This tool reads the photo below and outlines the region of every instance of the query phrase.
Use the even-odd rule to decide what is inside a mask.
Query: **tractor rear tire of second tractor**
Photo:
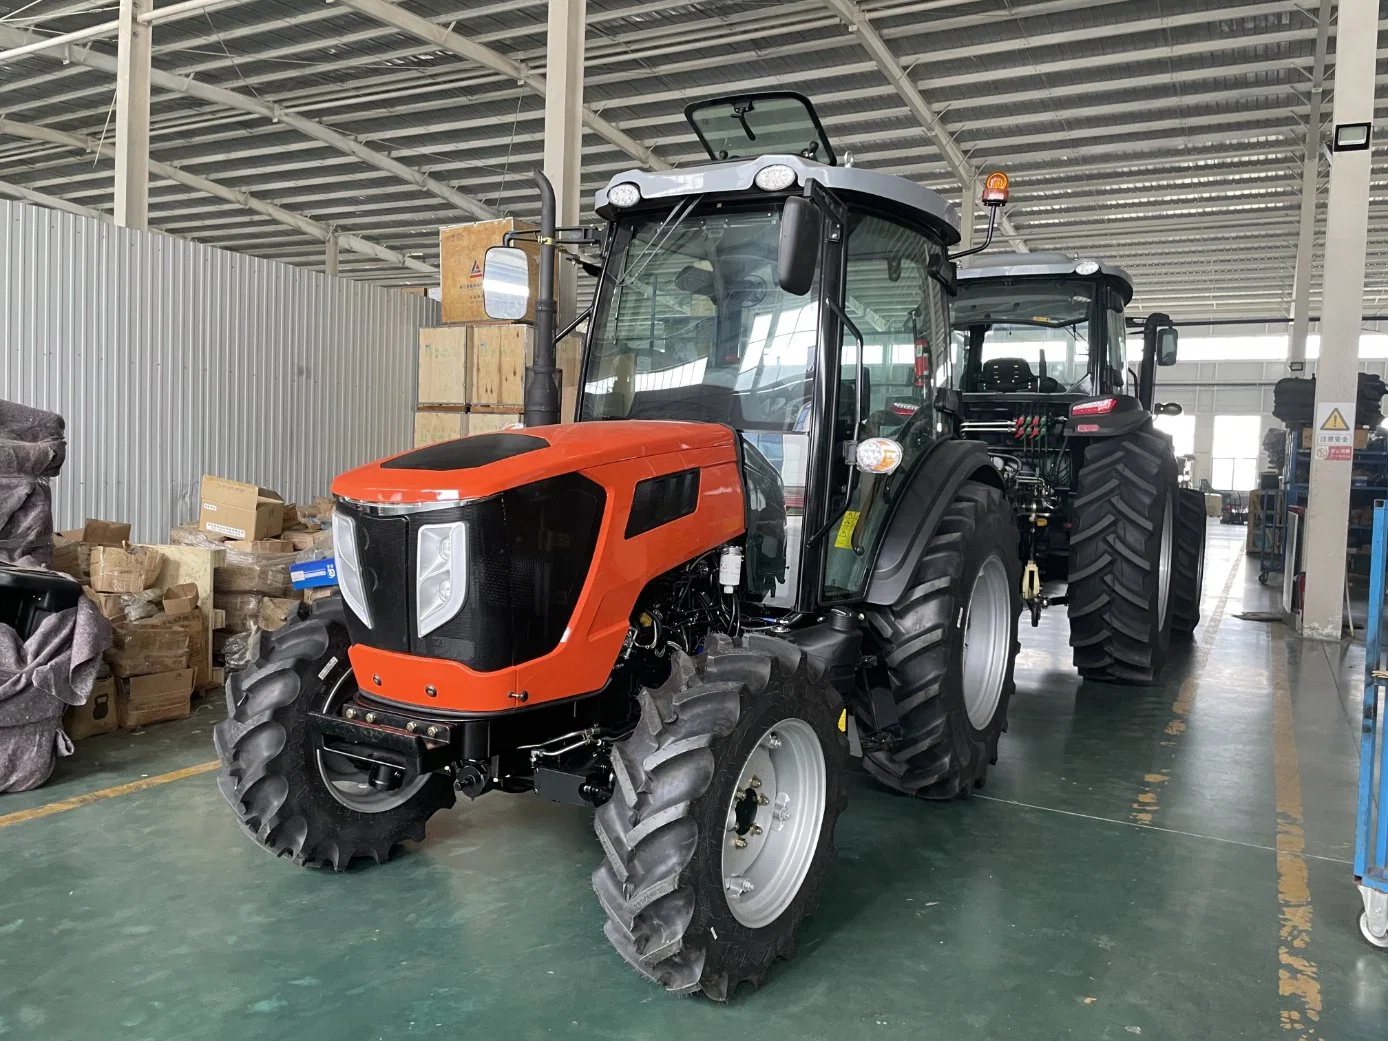
[[[1172,621],[1172,639],[1190,640],[1199,622],[1205,561],[1206,511],[1204,493],[1195,489],[1183,488],[1178,491],[1176,510],[1176,528],[1174,536],[1171,601]]]
[[[735,639],[714,633],[696,658],[672,650],[670,678],[656,690],[642,690],[640,719],[634,732],[613,747],[614,794],[596,813],[595,828],[606,857],[591,879],[606,916],[605,935],[625,960],[641,974],[677,993],[702,993],[713,1000],[728,1001],[743,981],[758,985],[776,959],[792,957],[801,920],[814,909],[833,855],[834,827],[845,802],[842,777],[848,742],[838,728],[842,700],[818,667],[792,643],[753,633]]]
[[[912,583],[898,604],[869,614],[881,648],[886,684],[895,700],[901,734],[883,747],[865,750],[864,767],[875,779],[899,792],[930,799],[950,799],[968,795],[983,785],[988,767],[996,762],[998,741],[1006,726],[1007,710],[1015,688],[1014,673],[1021,602],[1017,534],[1012,512],[1000,488],[968,480],[956,495],[916,567]]]
[[[1074,664],[1083,678],[1118,684],[1147,685],[1157,681],[1167,655],[1175,612],[1172,594],[1177,523],[1177,467],[1169,436],[1150,430],[1142,430],[1092,443],[1086,450],[1077,481],[1070,540],[1068,606]]]

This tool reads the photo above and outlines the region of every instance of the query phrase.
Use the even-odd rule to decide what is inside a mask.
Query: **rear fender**
[[[1106,413],[1068,417],[1064,432],[1065,436],[1083,439],[1104,438],[1125,435],[1149,426],[1153,415],[1134,397],[1126,395],[1115,396],[1116,404],[1112,411]]]
[[[946,440],[933,447],[912,473],[906,489],[897,498],[887,523],[868,582],[864,602],[888,607],[900,599],[914,578],[916,564],[935,534],[948,507],[965,481],[974,480],[1004,488],[1001,479],[991,462],[984,442],[968,440]]]

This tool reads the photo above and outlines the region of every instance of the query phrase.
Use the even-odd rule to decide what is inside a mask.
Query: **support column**
[[[1338,641],[1341,635],[1349,500],[1352,463],[1348,453],[1326,442],[1335,423],[1326,423],[1329,406],[1340,407],[1345,422],[1352,426],[1357,395],[1358,350],[1365,268],[1371,161],[1370,149],[1333,151],[1329,178],[1315,419],[1317,443],[1312,452],[1304,559],[1307,563],[1301,633],[1309,638]],[[1337,49],[1334,84],[1333,124],[1373,123],[1379,0],[1340,0],[1338,10]]]
[[[151,42],[151,27],[138,21],[138,17],[152,11],[152,0],[120,0],[116,81],[116,134],[114,217],[117,226],[146,230],[148,223]]]
[[[544,171],[555,188],[558,226],[575,226],[578,222],[580,207],[580,179],[586,11],[586,0],[549,0],[545,111]],[[576,313],[577,273],[573,264],[563,261],[557,265],[556,288],[557,313],[556,332],[572,321]]]
[[[1288,352],[1288,360],[1291,371],[1301,372],[1304,368],[1309,322],[1310,288],[1314,247],[1319,176],[1323,85],[1330,23],[1334,0],[1321,0],[1304,147],[1299,230],[1293,285],[1292,329]]]
[[[325,274],[331,277],[336,277],[339,272],[339,238],[334,230],[325,241]]]
[[[959,248],[961,252],[967,251],[973,247],[974,229],[979,191],[977,177],[969,177],[964,182],[962,190],[960,213],[961,231],[962,238]]]

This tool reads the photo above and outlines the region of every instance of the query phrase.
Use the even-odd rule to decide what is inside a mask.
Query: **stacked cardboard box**
[[[82,528],[53,533],[54,569],[68,574],[85,584],[89,579],[91,553],[94,547],[121,547],[129,541],[131,530],[129,523],[92,519],[88,519]]]

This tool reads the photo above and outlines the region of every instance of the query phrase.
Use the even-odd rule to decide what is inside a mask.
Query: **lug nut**
[[[761,780],[758,776],[753,775],[749,782],[749,787],[755,789],[760,788],[762,783]]]
[[[367,723],[375,723],[377,717],[375,713],[370,712],[366,713],[364,718]]]
[[[744,848],[748,845],[746,838],[740,836],[736,836],[733,841],[734,847],[740,849]]]
[[[758,805],[763,806],[768,805],[770,801],[768,797],[764,794],[760,794],[757,798]]]
[[[776,750],[782,747],[782,740],[778,735],[773,732],[767,737],[767,747],[771,750]]]
[[[758,825],[754,823],[750,828],[750,834],[755,836],[762,834],[762,828]]]

